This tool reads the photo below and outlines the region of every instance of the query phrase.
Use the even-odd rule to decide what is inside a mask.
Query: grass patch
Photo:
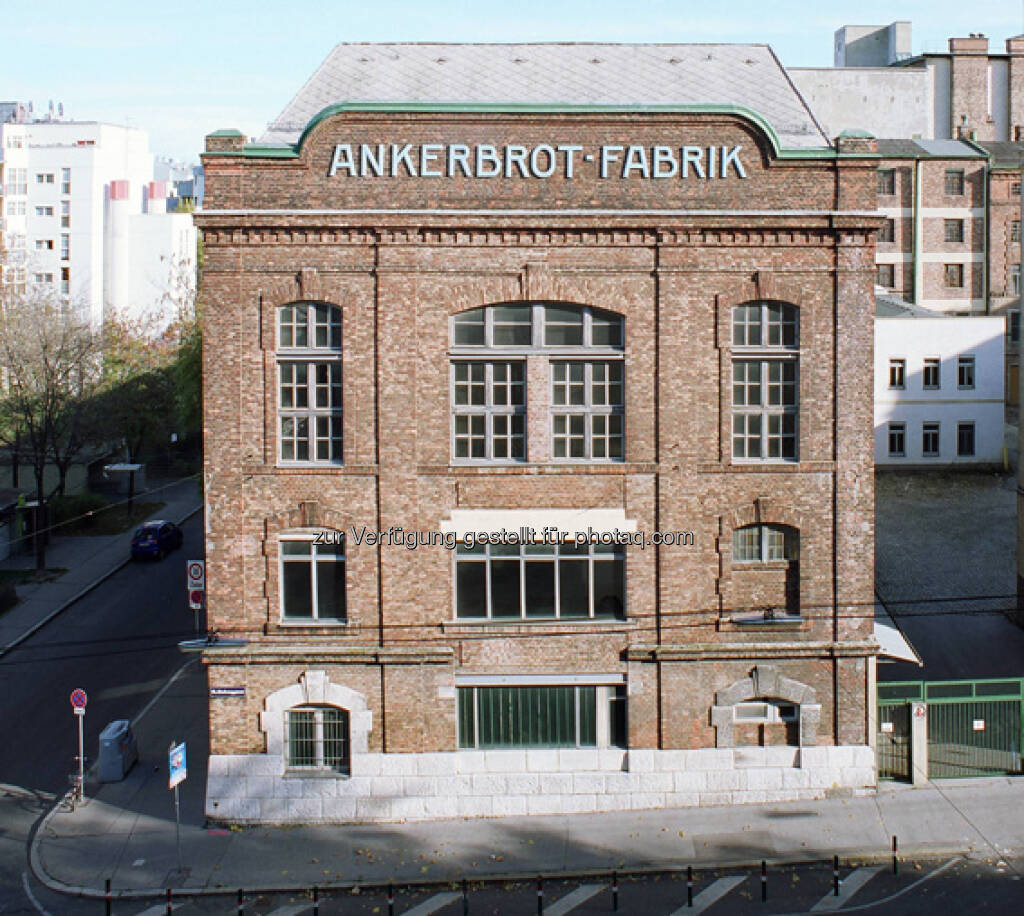
[[[130,508],[127,502],[111,503],[103,497],[96,494],[84,494],[74,497],[56,498],[51,502],[53,533],[60,536],[111,535],[124,532],[151,518],[156,517],[166,503],[159,501],[144,501],[136,498]]]

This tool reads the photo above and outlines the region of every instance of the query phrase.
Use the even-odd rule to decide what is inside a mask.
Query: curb
[[[0,659],[31,637],[65,611],[73,604],[89,593],[106,580],[131,563],[131,557],[129,556],[85,586],[41,620],[32,625],[28,630],[0,649]],[[174,524],[182,525],[198,512],[203,510],[205,504],[201,503],[197,508],[189,512]]]

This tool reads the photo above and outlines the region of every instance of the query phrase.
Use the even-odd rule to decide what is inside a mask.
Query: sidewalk
[[[74,812],[54,811],[41,822],[30,849],[33,872],[54,891],[99,897],[108,877],[117,896],[156,896],[166,887],[201,894],[339,885],[426,884],[466,878],[583,874],[748,864],[830,860],[832,855],[887,861],[895,834],[903,857],[969,852],[997,859],[1024,852],[1024,778],[987,778],[944,781],[919,789],[885,783],[877,796],[769,805],[662,810],[588,815],[525,817],[366,825],[287,827],[205,828],[203,812],[206,748],[205,723],[188,714],[186,698],[206,694],[205,670],[189,662],[150,714],[136,725],[142,758],[123,783],[87,786],[88,801]],[[188,778],[181,786],[183,876],[177,872],[173,796],[167,787],[166,739],[169,734],[188,741]]]
[[[18,585],[19,604],[0,616],[0,658],[80,597],[129,562],[129,550],[133,529],[116,535],[100,536],[53,537],[47,549],[47,567],[64,568],[68,571],[53,581]],[[202,502],[195,477],[181,480],[157,482],[147,490],[135,495],[138,500],[164,501],[165,505],[159,512],[159,517],[179,523],[202,507]],[[34,569],[34,556],[21,553],[0,563],[2,569]]]

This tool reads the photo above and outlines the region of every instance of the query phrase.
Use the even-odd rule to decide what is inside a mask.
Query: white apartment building
[[[1002,316],[944,314],[914,306],[876,287],[874,425],[876,466],[900,467],[997,466],[1003,462],[1004,426],[1004,320]]]
[[[4,281],[49,286],[80,307],[95,327],[112,313],[148,320],[167,310],[168,291],[192,273],[187,268],[195,259],[195,231],[189,214],[166,213],[166,183],[153,181],[154,163],[145,131],[95,122],[26,120],[16,106],[10,119],[0,125],[0,163],[3,175],[2,241],[8,265]]]

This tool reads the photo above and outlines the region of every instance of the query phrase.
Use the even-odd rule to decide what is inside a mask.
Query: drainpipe
[[[921,305],[924,295],[924,282],[921,252],[923,233],[923,218],[921,210],[922,176],[923,163],[920,158],[914,158],[913,205],[913,231],[912,260],[914,276],[914,293],[913,300],[915,304]]]

